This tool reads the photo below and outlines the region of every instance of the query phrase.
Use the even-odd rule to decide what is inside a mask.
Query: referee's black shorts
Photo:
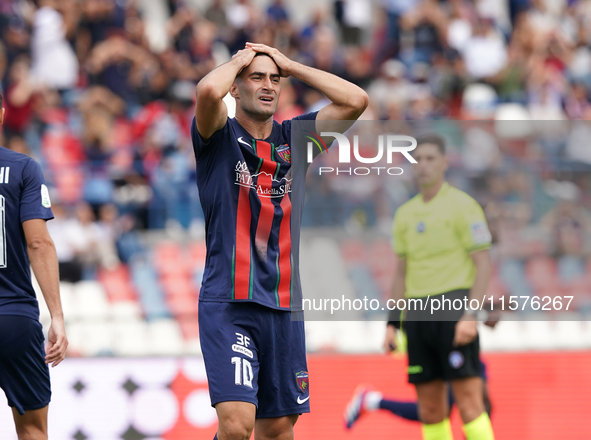
[[[414,384],[439,379],[447,381],[467,377],[480,377],[479,344],[479,337],[469,344],[460,346],[453,346],[455,326],[463,313],[463,310],[432,314],[430,304],[425,301],[424,311],[408,309],[403,326],[407,336],[407,345],[409,366],[408,370],[409,382]],[[445,293],[431,298],[440,299],[444,297],[451,300],[458,299],[462,300],[470,294],[466,288]]]

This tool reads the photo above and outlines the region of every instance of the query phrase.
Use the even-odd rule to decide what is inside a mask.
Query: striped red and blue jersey
[[[198,132],[194,118],[192,125],[192,138],[196,161],[196,174],[201,204],[205,218],[207,253],[199,301],[237,302],[242,301],[253,302],[276,309],[291,310],[300,309],[301,288],[299,280],[298,255],[299,232],[304,195],[305,166],[293,167],[290,143],[292,119],[281,123],[274,121],[271,135],[265,140],[255,139],[233,118],[228,118],[226,124],[205,143]],[[315,121],[317,111],[293,119],[304,121]],[[295,204],[299,215],[291,215]]]

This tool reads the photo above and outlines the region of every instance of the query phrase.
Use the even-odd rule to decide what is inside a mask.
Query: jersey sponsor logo
[[[298,386],[302,392],[306,392],[308,388],[309,384],[308,373],[307,371],[300,371],[295,373]],[[301,402],[303,403],[305,400]]]
[[[235,344],[232,345],[232,350],[239,353],[243,354],[248,357],[253,358],[253,352],[250,350],[242,346]]]
[[[297,403],[301,405],[302,404],[309,400],[310,396],[307,397],[303,399],[299,398],[301,397],[299,395],[297,398]]]
[[[449,355],[448,360],[451,367],[455,369],[459,369],[464,363],[464,356],[458,351],[452,351]]]
[[[491,234],[487,226],[486,222],[482,221],[478,222],[470,224],[470,230],[473,242],[476,245],[482,245],[490,243],[492,238]]]
[[[424,233],[426,229],[426,226],[424,222],[419,222],[417,225],[417,231],[420,233]]]
[[[284,144],[286,145],[281,145],[277,147],[275,153],[276,151],[277,156],[283,160],[284,162],[291,163],[291,152],[290,148],[288,144]]]
[[[10,167],[0,167],[0,184],[7,184],[9,183]]]
[[[291,187],[292,179],[285,177],[276,180],[273,175],[264,171],[251,175],[248,169],[246,162],[240,160],[235,167],[236,177],[235,184],[244,187],[254,189],[259,197],[274,198],[283,196],[291,192]],[[272,182],[280,183],[279,185],[274,187],[270,187],[257,184],[259,176],[265,176],[270,177]]]
[[[46,208],[50,208],[51,207],[51,203],[47,186],[43,183],[41,186],[41,202],[42,206]]]
[[[408,369],[408,374],[419,374],[423,372],[423,367],[420,365],[414,365],[410,366],[409,364]]]

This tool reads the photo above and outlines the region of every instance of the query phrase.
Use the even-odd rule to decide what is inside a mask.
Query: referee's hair
[[[417,137],[417,147],[422,144],[433,144],[437,146],[441,154],[445,156],[446,150],[445,141],[443,137],[439,135],[435,134],[428,134]]]

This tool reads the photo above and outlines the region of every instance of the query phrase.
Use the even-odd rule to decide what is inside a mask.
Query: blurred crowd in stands
[[[292,59],[339,75],[367,89],[371,103],[362,120],[441,121],[450,119],[474,122],[444,133],[451,149],[451,182],[474,194],[483,205],[507,256],[528,252],[584,256],[589,253],[591,149],[585,142],[591,135],[591,125],[570,125],[545,136],[534,136],[521,126],[543,120],[591,120],[591,0],[404,0],[315,2],[234,0],[150,0],[0,0],[0,75],[6,111],[1,145],[33,156],[42,164],[50,187],[56,218],[50,225],[62,264],[62,275],[73,281],[93,276],[93,268],[126,262],[143,247],[136,232],[146,230],[188,230],[198,237],[203,228],[190,134],[195,84],[215,66],[227,60],[249,40],[276,47]],[[321,177],[311,172],[304,225],[388,229],[395,209],[415,192],[409,177],[328,175]],[[327,101],[320,93],[297,81],[282,79],[282,93],[276,117],[278,121],[321,108]],[[500,136],[494,125],[475,122],[518,118],[516,136]],[[539,239],[534,250],[524,245],[533,224]],[[303,22],[294,19],[294,7],[307,8]],[[156,8],[161,21],[146,18]]]

